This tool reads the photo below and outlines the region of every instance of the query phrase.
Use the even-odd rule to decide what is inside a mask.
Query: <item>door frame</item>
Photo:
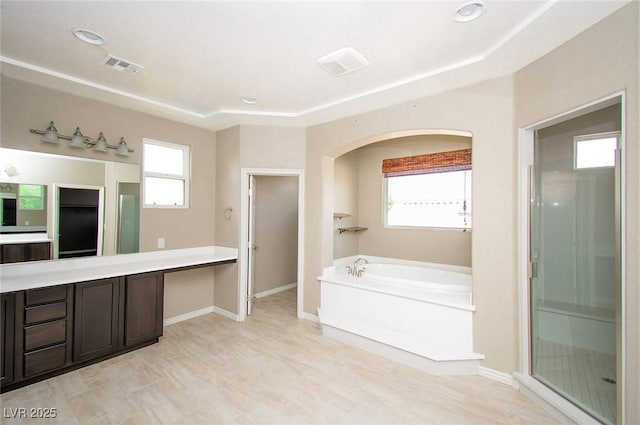
[[[546,127],[619,103],[621,108],[621,116],[619,164],[619,186],[616,196],[616,228],[620,230],[616,244],[619,249],[620,286],[618,295],[619,305],[616,319],[617,323],[617,330],[620,334],[616,348],[617,368],[616,378],[618,382],[617,393],[617,423],[625,423],[625,378],[626,373],[625,342],[625,259],[626,253],[624,236],[625,232],[625,197],[626,113],[626,91],[620,91],[519,129],[519,167],[518,171],[519,187],[518,206],[519,226],[519,273],[520,301],[520,349],[521,353],[520,372],[513,375],[526,389],[560,412],[580,423],[600,423],[572,403],[541,384],[531,376],[531,366],[530,283],[529,251],[530,243],[530,182],[531,169],[534,163],[534,153],[535,131],[541,128]]]
[[[241,204],[240,219],[239,264],[238,304],[239,320],[242,321],[246,319],[247,315],[248,265],[248,231],[249,207],[248,196],[250,176],[270,176],[297,177],[298,183],[298,225],[297,229],[298,235],[297,264],[297,317],[301,320],[304,316],[304,266],[304,169],[241,168]]]
[[[59,188],[96,190],[99,192],[98,201],[98,224],[97,247],[97,251],[96,256],[103,256],[104,230],[105,225],[104,206],[105,188],[101,186],[83,185],[73,184],[53,184],[54,195],[53,200],[53,211],[52,215],[53,221],[53,258],[58,260],[59,250],[59,215],[60,207]]]

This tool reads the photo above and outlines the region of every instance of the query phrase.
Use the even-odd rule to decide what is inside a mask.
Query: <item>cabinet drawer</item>
[[[25,335],[24,339],[25,351],[27,351],[54,344],[64,342],[66,338],[66,320],[63,320],[31,326],[25,328]]]
[[[51,302],[65,300],[66,296],[67,289],[65,285],[59,285],[46,288],[38,289],[26,290],[25,305],[29,306],[37,304],[49,303]]]
[[[66,317],[66,301],[53,304],[48,304],[25,308],[25,324],[29,325],[34,323],[52,320]]]
[[[65,366],[66,360],[66,344],[62,344],[38,350],[24,355],[24,374],[25,378],[41,373],[58,369]]]

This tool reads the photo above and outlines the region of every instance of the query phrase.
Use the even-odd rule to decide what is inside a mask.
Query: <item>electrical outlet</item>
[[[165,246],[165,238],[158,238],[157,241],[157,247],[160,248],[164,248]]]

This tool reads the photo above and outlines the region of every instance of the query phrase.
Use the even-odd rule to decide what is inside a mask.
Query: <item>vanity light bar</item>
[[[49,143],[58,143],[59,139],[69,140],[71,142],[68,146],[75,148],[92,148],[96,151],[101,152],[106,152],[110,149],[116,150],[116,155],[128,157],[130,152],[134,152],[134,150],[128,147],[124,138],[122,136],[118,145],[114,145],[108,144],[102,132],[100,132],[96,141],[90,137],[82,135],[78,126],[72,136],[68,136],[58,133],[53,121],[51,121],[49,126],[46,130],[30,129],[31,134],[32,133],[43,135],[42,142]]]

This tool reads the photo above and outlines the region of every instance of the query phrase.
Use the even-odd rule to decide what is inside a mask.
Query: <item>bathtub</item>
[[[472,320],[475,309],[472,303],[470,268],[368,256],[355,256],[336,260],[333,266],[325,268],[319,279],[321,283],[321,304],[318,313],[324,334],[436,374],[444,375],[477,373],[478,362],[483,356],[473,352]],[[347,267],[360,257],[368,259],[361,276],[355,276],[347,273]]]

